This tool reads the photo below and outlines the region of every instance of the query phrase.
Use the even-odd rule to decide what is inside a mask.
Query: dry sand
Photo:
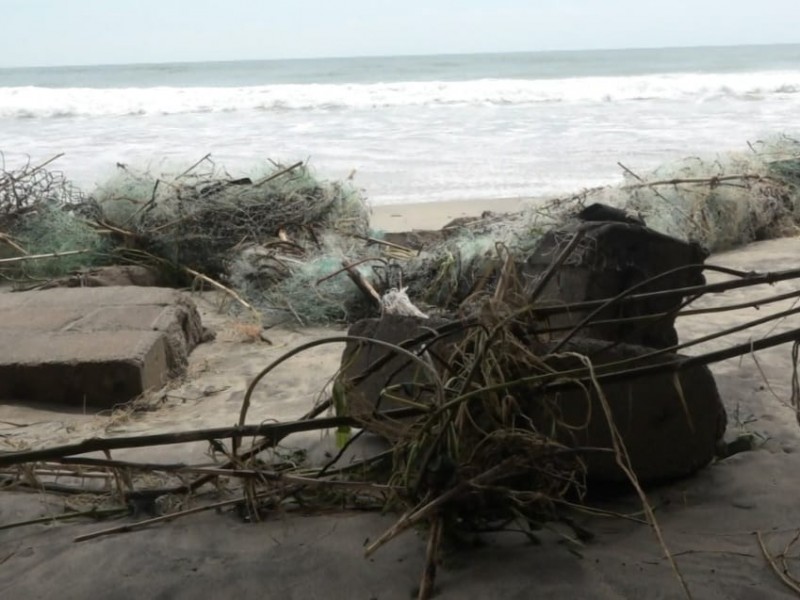
[[[246,524],[232,512],[199,514],[142,530],[76,543],[73,538],[111,525],[89,521],[48,523],[0,531],[0,597],[9,599],[154,598],[407,599],[418,582],[425,544],[416,533],[407,533],[365,560],[362,547],[391,524],[392,516],[353,513],[302,517],[277,516],[266,522]],[[731,434],[750,431],[762,441],[758,449],[717,462],[690,479],[648,491],[665,538],[695,599],[774,599],[796,597],[767,566],[754,534],[762,531],[771,551],[778,552],[800,530],[799,483],[794,477],[800,470],[800,431],[791,405],[791,346],[784,346],[746,357],[717,364],[713,369],[728,410]],[[441,598],[595,598],[603,600],[684,597],[649,527],[621,518],[583,517],[580,522],[598,536],[575,555],[559,536],[545,534],[542,546],[532,546],[522,537],[507,533],[489,539],[483,547],[446,554],[438,579]],[[154,412],[105,416],[63,413],[11,403],[0,406],[0,450],[57,444],[95,436],[143,434],[235,424],[247,381],[272,360],[302,342],[342,332],[336,329],[272,329],[271,344],[247,341],[242,326],[218,314],[210,297],[197,297],[205,322],[219,332],[216,341],[202,345],[192,354],[188,378],[163,394]],[[248,422],[293,419],[307,412],[336,370],[342,348],[336,343],[304,352],[269,376],[257,390]],[[375,223],[381,228],[439,227],[450,218],[499,209],[491,203],[376,208]],[[709,262],[747,270],[765,271],[796,267],[800,238],[761,242],[711,258]],[[60,497],[17,491],[0,493],[0,525],[63,512],[66,501]],[[787,302],[760,308],[681,319],[678,327],[683,338],[694,337],[790,306]],[[114,458],[171,462],[208,461],[206,443],[114,452]],[[728,303],[794,289],[800,284],[787,282],[703,298],[697,305]],[[312,460],[321,460],[332,447],[331,438],[317,433],[294,437],[290,442],[309,448]],[[710,349],[761,336],[773,326],[705,346]],[[635,498],[614,501],[613,511],[638,511]],[[788,567],[800,577],[800,565],[795,558]],[[797,324],[784,320],[775,331]]]

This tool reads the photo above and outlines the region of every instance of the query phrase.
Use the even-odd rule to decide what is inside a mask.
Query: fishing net
[[[109,263],[110,240],[95,228],[74,213],[69,205],[59,205],[54,202],[39,205],[22,219],[18,219],[11,231],[14,240],[30,254],[52,257],[21,262],[15,268],[15,276],[20,277],[43,278],[58,277],[83,268]]]
[[[664,165],[645,175],[638,175],[626,169],[624,185],[590,190],[574,197],[580,205],[597,202],[617,207],[643,217],[649,227],[682,240],[698,242],[711,252],[717,252],[759,240],[784,236],[795,233],[800,215],[800,141],[784,136],[751,145],[747,153],[731,153],[709,158],[692,157]]]
[[[562,219],[563,205],[556,200],[541,206],[508,215],[488,215],[480,219],[460,223],[450,230],[449,235],[438,244],[433,245],[416,256],[406,261],[403,267],[403,285],[407,287],[408,296],[427,305],[451,311],[457,309],[470,295],[494,288],[505,254],[509,254],[520,262],[531,252],[542,235]]]
[[[369,213],[364,197],[358,189],[346,182],[326,182],[316,179],[308,167],[300,162],[287,168],[276,164],[266,172],[246,177],[234,178],[207,158],[179,176],[162,175],[158,177],[121,167],[115,177],[99,188],[94,198],[105,223],[135,235],[138,248],[171,264],[217,279],[234,289],[261,311],[277,318],[287,315],[303,324],[311,324],[353,320],[362,315],[362,301],[354,284],[345,277],[322,282],[318,280],[348,263],[369,254],[357,240],[368,233]]]
[[[0,265],[1,275],[13,277],[45,278],[58,276],[84,266],[104,264],[107,240],[85,221],[77,217],[74,211],[83,205],[85,198],[83,193],[69,181],[62,172],[47,167],[56,157],[38,165],[32,165],[28,162],[17,169],[6,170],[4,160],[0,175],[0,258],[13,259],[21,254],[36,255],[54,255],[40,259]]]
[[[28,163],[16,169],[6,170],[5,157],[0,153],[0,211],[0,232],[5,231],[14,226],[16,220],[29,213],[36,210],[38,206],[47,204],[59,206],[67,204],[78,204],[83,201],[83,193],[69,181],[62,172],[48,169],[48,165],[57,157],[35,166]]]
[[[230,268],[229,282],[234,289],[238,290],[270,320],[288,318],[305,325],[339,322],[351,322],[373,314],[372,306],[351,280],[341,272],[344,266],[364,257],[368,250],[351,238],[331,233],[319,237],[320,244],[305,256],[278,256],[253,247],[240,254]],[[355,266],[355,270],[368,277],[370,272],[367,266]]]
[[[232,288],[262,313],[308,324],[352,321],[380,310],[351,279],[360,275],[381,295],[392,289],[406,289],[409,299],[426,312],[459,310],[469,298],[493,292],[505,264],[523,265],[544,233],[597,202],[643,218],[651,228],[682,240],[696,242],[712,252],[796,232],[800,213],[800,141],[784,136],[750,145],[747,151],[702,159],[695,157],[667,164],[649,173],[637,173],[623,166],[625,177],[620,185],[586,190],[574,195],[535,204],[522,212],[460,220],[425,238],[423,245],[401,251],[374,244],[386,235],[369,229],[369,213],[363,194],[349,182],[320,182],[303,162],[287,167],[275,164],[253,175],[235,178],[206,157],[184,172],[155,175],[120,165],[115,175],[86,198],[63,177],[42,167],[25,168],[26,177],[4,173],[0,179],[0,241],[11,236],[29,252],[60,252],[79,249],[86,252],[67,261],[64,256],[36,267],[53,276],[81,266],[92,266],[109,260],[143,262],[183,273],[185,280],[204,275]]]
[[[272,172],[256,177],[233,178],[210,162],[206,169],[195,168],[176,177],[168,175],[155,176],[121,167],[115,177],[98,189],[94,197],[107,222],[136,234],[142,248],[168,260],[214,277],[224,277],[231,263],[248,247],[259,247],[262,258],[273,257],[272,281],[282,279],[287,273],[287,266],[281,263],[283,256],[289,263],[293,255],[306,256],[313,245],[319,247],[319,237],[325,232],[334,231],[343,236],[367,232],[368,210],[361,194],[349,184],[318,182],[304,164],[298,164],[287,170],[277,165]]]

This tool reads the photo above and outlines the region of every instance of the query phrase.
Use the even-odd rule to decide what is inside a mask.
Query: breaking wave
[[[800,71],[764,71],[751,73],[721,74],[680,73],[621,77],[584,77],[530,80],[510,79],[485,79],[449,82],[442,81],[353,84],[284,84],[240,87],[213,87],[81,88],[9,87],[0,88],[0,117],[9,119],[179,114],[212,112],[363,109],[410,106],[465,105],[521,105],[543,103],[590,103],[648,101],[709,102],[723,100],[754,101],[777,97],[800,103]]]

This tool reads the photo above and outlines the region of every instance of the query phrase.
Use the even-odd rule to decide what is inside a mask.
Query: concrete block
[[[162,386],[169,377],[183,374],[188,363],[188,355],[203,338],[203,328],[195,305],[187,296],[173,289],[133,287],[100,287],[96,288],[57,288],[32,292],[0,294],[0,399],[41,401],[83,406],[109,407],[132,399],[149,389]]]
[[[0,357],[0,398],[37,401],[75,406],[89,406],[107,408],[123,403],[138,396],[148,389],[157,388],[166,383],[168,372],[167,348],[163,334],[153,331],[34,332],[23,335],[7,331],[0,331],[0,348],[4,349]]]

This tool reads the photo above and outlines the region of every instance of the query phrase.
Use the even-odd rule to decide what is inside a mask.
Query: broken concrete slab
[[[189,298],[176,290],[161,288],[124,287],[53,289],[29,292],[0,294],[0,398],[51,402],[71,405],[109,407],[132,399],[149,389],[160,387],[172,376],[178,376],[185,371],[189,353],[203,338],[204,332],[197,309]]]

